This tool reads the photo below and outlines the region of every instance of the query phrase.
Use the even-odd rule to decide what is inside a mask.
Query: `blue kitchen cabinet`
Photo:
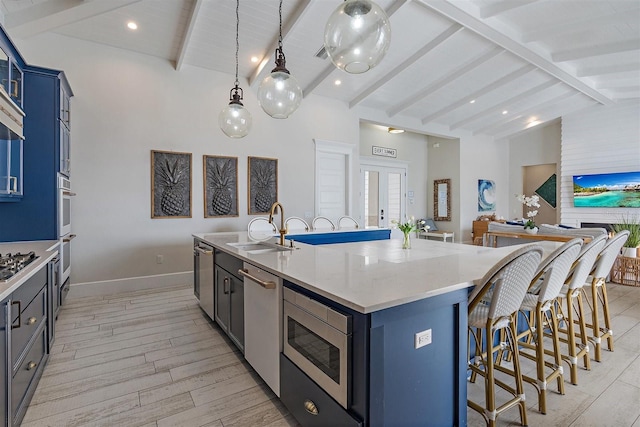
[[[0,138],[0,201],[12,202],[21,200],[23,193],[23,140],[6,128],[0,130],[4,134]]]
[[[58,172],[68,176],[70,167],[69,152],[69,98],[73,93],[62,71],[30,66],[24,66],[24,108],[26,115],[24,126],[24,189],[21,203],[0,206],[0,221],[14,226],[0,230],[0,241],[59,239],[58,220]]]

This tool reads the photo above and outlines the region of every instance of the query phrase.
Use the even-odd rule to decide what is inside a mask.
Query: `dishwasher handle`
[[[255,277],[248,272],[248,269],[239,269],[238,272],[241,275],[255,282],[261,286],[266,289],[274,289],[277,287],[276,286],[275,282],[271,281],[265,281]]]
[[[198,246],[197,245],[194,249],[200,253],[204,255],[211,255],[213,254],[213,250],[208,250]]]

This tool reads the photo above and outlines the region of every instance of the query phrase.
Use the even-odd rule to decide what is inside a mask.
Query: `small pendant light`
[[[391,29],[388,17],[383,9],[374,2],[367,0],[345,0],[332,14],[326,23],[324,37],[324,47],[333,64],[338,68],[352,74],[358,74],[366,72],[378,64],[385,55],[390,43]]]
[[[236,43],[235,66],[235,85],[230,91],[230,100],[229,105],[222,110],[219,115],[219,125],[222,130],[228,137],[235,138],[241,138],[247,135],[251,129],[252,119],[250,112],[242,105],[243,95],[243,90],[239,87],[238,74],[239,33],[239,0],[236,0]]]
[[[279,13],[279,35],[278,46],[275,52],[275,62],[276,66],[272,71],[261,83],[257,94],[259,103],[264,111],[270,116],[277,119],[287,119],[299,106],[303,96],[302,91],[295,77],[291,76],[286,67],[286,61],[282,46],[282,0],[280,0]]]

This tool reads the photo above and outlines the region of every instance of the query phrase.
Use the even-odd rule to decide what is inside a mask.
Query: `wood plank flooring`
[[[23,421],[22,426],[233,426],[295,426],[296,422],[221,331],[200,309],[190,287],[182,287],[152,291],[142,291],[103,297],[91,297],[68,300],[61,310],[56,327],[56,338],[51,356]]]
[[[68,300],[59,313],[55,343],[48,364],[24,419],[22,426],[221,426],[295,426],[296,422],[221,331],[200,309],[189,286],[150,291],[141,291],[102,297],[90,297]],[[548,414],[537,413],[537,400],[532,388],[526,388],[530,426],[625,426],[640,427],[640,331],[640,288],[609,284],[616,347],[614,352],[603,351],[603,363],[592,362],[591,372],[580,370],[578,387],[566,381],[566,394],[561,396],[551,391],[548,397]],[[514,408],[498,418],[498,426],[518,425],[518,411]],[[469,426],[484,426],[484,420],[474,411],[468,410]],[[469,383],[469,395],[482,400],[482,386]]]

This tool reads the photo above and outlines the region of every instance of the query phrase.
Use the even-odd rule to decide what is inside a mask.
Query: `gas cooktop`
[[[5,255],[0,254],[0,283],[8,281],[9,279],[38,258],[32,250],[30,253],[23,254],[19,252],[14,254],[9,253],[3,254]]]

